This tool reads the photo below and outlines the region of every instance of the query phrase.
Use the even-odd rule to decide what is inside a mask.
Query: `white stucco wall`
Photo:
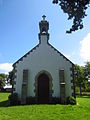
[[[34,52],[30,52],[30,54],[25,57],[24,57],[22,61],[19,61],[19,63],[16,63],[16,71],[17,69],[16,75],[17,77],[15,78],[16,84],[15,86],[14,84],[14,88],[16,89],[15,93],[16,91],[21,97],[21,92],[23,76],[23,71],[24,69],[28,69],[29,73],[28,80],[28,90],[27,92],[28,96],[35,96],[34,90],[35,88],[34,84],[35,82],[35,77],[38,73],[39,72],[43,70],[48,71],[52,77],[53,86],[52,88],[54,92],[53,91],[53,96],[56,97],[60,97],[60,93],[59,76],[59,71],[60,69],[64,69],[65,73],[66,92],[66,96],[71,96],[73,91],[71,89],[72,84],[71,82],[72,78],[71,77],[71,73],[70,69],[72,66],[72,64],[70,62],[63,58],[63,56],[60,56],[60,54],[52,48],[51,47],[51,46],[47,44],[47,37],[46,35],[42,35],[41,38],[41,44],[36,48],[37,49],[32,51]]]

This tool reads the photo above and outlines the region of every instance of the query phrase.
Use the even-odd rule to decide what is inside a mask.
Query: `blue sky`
[[[0,0],[0,74],[1,72],[5,72],[5,73],[11,70],[12,69],[11,65],[27,52],[31,49],[36,45],[38,44],[39,22],[42,18],[42,15],[46,15],[47,22],[48,20],[49,22],[49,28],[50,38],[49,42],[57,49],[73,62],[73,63],[83,65],[85,62],[90,60],[90,14],[88,14],[90,11],[90,7],[87,11],[88,16],[84,19],[84,29],[78,31],[71,34],[66,34],[66,30],[67,30],[71,27],[72,23],[72,20],[68,21],[67,18],[68,17],[66,13],[65,15],[58,5],[54,5],[52,4],[52,0],[7,0]]]

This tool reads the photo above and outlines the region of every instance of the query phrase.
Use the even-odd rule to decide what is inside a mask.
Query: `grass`
[[[54,105],[33,105],[17,106],[5,107],[6,103],[3,105],[2,104],[5,100],[6,102],[9,94],[7,93],[0,93],[0,106],[1,104],[0,111],[0,120],[78,120],[76,119],[81,120],[90,120],[90,97],[78,97],[77,99],[78,105],[58,105],[60,104]]]
[[[8,106],[9,102],[8,104],[8,95],[9,97],[10,93],[1,93],[0,91],[0,107],[4,107]]]

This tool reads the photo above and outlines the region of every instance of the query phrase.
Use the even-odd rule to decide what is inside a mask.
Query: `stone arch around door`
[[[49,80],[49,101],[48,102],[49,104],[52,98],[52,94],[53,92],[52,88],[53,86],[52,81],[52,77],[50,73],[44,70],[43,70],[39,72],[38,73],[35,78],[35,85],[34,83],[35,87],[35,91],[34,89],[36,100],[36,102],[39,103],[38,98],[39,97],[38,94],[38,89],[39,85],[38,81],[40,76],[46,75]]]

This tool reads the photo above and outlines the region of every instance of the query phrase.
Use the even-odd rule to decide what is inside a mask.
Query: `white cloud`
[[[89,33],[85,36],[87,37],[82,38],[84,39],[80,41],[80,48],[76,48],[78,49],[72,51],[68,53],[65,53],[64,55],[71,60],[74,64],[78,64],[82,66],[84,66],[88,60],[89,62],[90,60],[90,33]]]
[[[81,57],[83,61],[90,61],[90,33],[88,33],[88,35],[81,41],[80,42],[81,46],[80,51],[80,57]]]
[[[0,73],[7,73],[13,69],[12,64],[13,63],[3,63],[1,64],[0,65]]]

